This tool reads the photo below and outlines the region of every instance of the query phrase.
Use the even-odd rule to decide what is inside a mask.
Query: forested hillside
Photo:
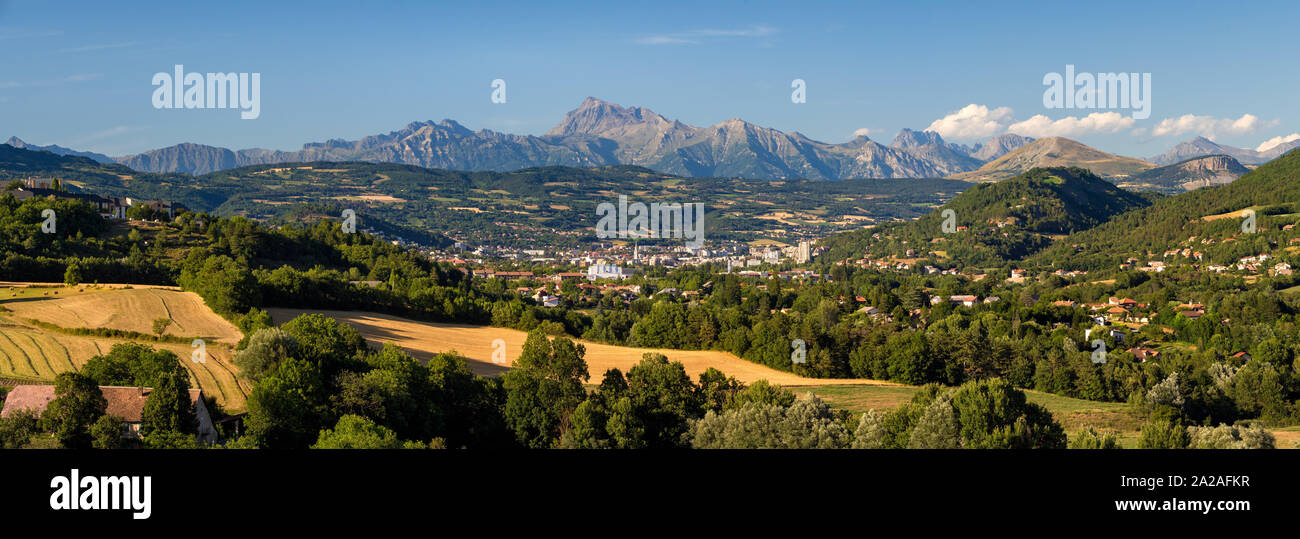
[[[1227,185],[1197,190],[1159,200],[1151,207],[1117,216],[1101,226],[1066,237],[1035,257],[1036,261],[1072,268],[1098,268],[1118,265],[1129,257],[1144,258],[1177,248],[1192,247],[1206,252],[1214,260],[1225,263],[1243,257],[1270,251],[1278,245],[1282,227],[1300,222],[1300,151],[1292,151],[1286,155],[1262,166]],[[1244,210],[1253,210],[1256,215],[1254,233],[1242,233]],[[1208,239],[1218,240],[1213,243],[1201,242]]]
[[[823,243],[831,248],[828,256],[835,259],[870,257],[903,259],[930,258],[945,265],[998,266],[1034,253],[1051,245],[1054,237],[1091,228],[1118,214],[1150,204],[1148,197],[1123,190],[1083,169],[1075,168],[1038,168],[1001,182],[978,184],[932,212],[914,221],[857,231],[828,238]],[[949,221],[949,230],[945,230],[945,221]]]

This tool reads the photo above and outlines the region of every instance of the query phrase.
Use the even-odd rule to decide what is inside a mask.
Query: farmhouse
[[[73,193],[65,191],[46,188],[30,187],[26,186],[9,192],[18,200],[22,201],[33,198],[58,198],[78,200],[88,203],[96,208],[100,214],[106,217],[120,219],[125,218],[125,209],[127,205],[117,198],[85,193]]]
[[[1135,347],[1129,349],[1128,352],[1134,355],[1135,358],[1142,362],[1159,356],[1160,352],[1157,350],[1147,347]]]
[[[979,299],[973,295],[954,295],[949,297],[949,302],[953,304],[959,304],[968,307],[974,306]]]
[[[70,192],[63,188],[56,179],[42,178],[30,178],[23,181],[23,186],[9,192],[19,201],[35,198],[56,198],[78,200],[94,206],[103,217],[113,219],[127,219],[126,210],[131,207],[147,207],[158,212],[165,212],[169,218],[174,218],[176,213],[186,211],[185,206],[171,201],[134,199],[129,197],[123,198],[99,195],[86,192]]]
[[[99,386],[107,403],[106,414],[120,417],[124,423],[123,438],[141,439],[140,431],[143,409],[152,388],[142,387]],[[7,418],[21,410],[34,410],[39,416],[56,396],[54,385],[16,385],[6,396],[0,417]],[[199,389],[189,389],[189,395],[198,423],[198,439],[205,443],[215,443],[217,436],[211,416],[203,401],[203,392]]]
[[[129,198],[125,198],[126,206],[137,207],[146,207],[156,212],[161,212],[166,213],[169,219],[174,219],[176,214],[187,209],[183,205],[171,201],[161,200],[148,200]]]

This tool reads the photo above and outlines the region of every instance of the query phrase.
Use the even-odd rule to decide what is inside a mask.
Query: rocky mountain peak
[[[970,156],[983,161],[991,161],[1009,153],[1034,141],[1032,138],[1010,133],[1006,133],[993,137],[988,141],[978,147]]]
[[[943,139],[938,133],[931,131],[917,131],[907,128],[903,128],[898,134],[889,146],[896,148],[910,148],[928,145],[941,145],[945,143]]]
[[[1193,159],[1177,164],[1178,167],[1188,171],[1223,172],[1228,172],[1240,175],[1245,173],[1248,170],[1235,159],[1228,155],[1218,154]]]
[[[589,96],[575,109],[569,112],[559,124],[545,134],[551,136],[597,135],[613,130],[641,124],[674,124],[663,117],[647,109],[639,107],[624,107]]]

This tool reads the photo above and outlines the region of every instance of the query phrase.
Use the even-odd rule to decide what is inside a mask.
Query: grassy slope
[[[1062,425],[1070,436],[1086,427],[1117,431],[1126,446],[1134,446],[1144,420],[1125,403],[1096,402],[1031,391],[1026,391],[1029,401],[1045,406]],[[835,407],[858,413],[871,409],[886,409],[895,407],[911,398],[918,388],[911,386],[834,386],[806,387],[786,386],[798,393],[811,392]]]
[[[1139,159],[1109,154],[1070,139],[1053,137],[1036,140],[986,164],[977,170],[953,175],[952,178],[970,181],[994,181],[1020,174],[1034,167],[1081,167],[1103,176],[1128,176],[1156,167]]]

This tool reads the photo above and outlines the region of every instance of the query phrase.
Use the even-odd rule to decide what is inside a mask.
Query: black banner
[[[475,452],[455,451],[22,451],[0,452],[6,470],[0,507],[25,521],[83,525],[111,522],[145,528],[267,521],[311,528],[328,528],[347,517],[416,525],[459,521],[532,523],[548,526],[571,521],[641,519],[654,508],[693,510],[727,520],[739,518],[749,527],[757,516],[812,527],[833,525],[835,518],[856,515],[945,527],[976,519],[1018,521],[1065,518],[1092,524],[1107,522],[1142,522],[1187,525],[1240,522],[1288,516],[1295,506],[1293,487],[1300,476],[1288,451],[1080,451],[1058,452],[984,451],[712,451],[622,452],[556,451]],[[105,489],[122,489],[114,510],[112,494]],[[644,526],[671,525],[651,518]]]

